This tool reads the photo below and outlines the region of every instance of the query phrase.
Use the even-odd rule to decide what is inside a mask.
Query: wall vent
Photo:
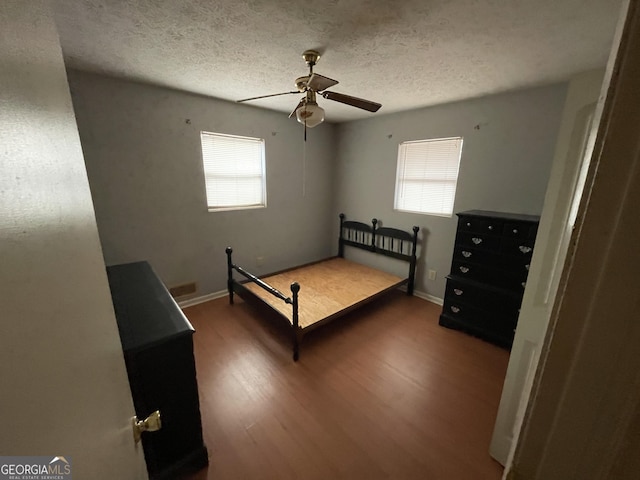
[[[185,284],[179,285],[169,288],[170,295],[175,298],[181,297],[195,293],[197,289],[196,282],[191,282]]]

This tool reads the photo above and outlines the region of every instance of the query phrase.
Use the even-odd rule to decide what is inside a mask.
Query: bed
[[[229,301],[233,305],[235,292],[248,301],[255,300],[271,309],[289,325],[292,335],[294,362],[299,359],[300,342],[306,333],[341,316],[389,291],[405,285],[408,296],[413,294],[417,258],[416,253],[419,227],[414,226],[411,232],[399,229],[379,226],[379,221],[374,218],[370,224],[354,221],[347,221],[344,214],[340,214],[338,256],[272,274],[259,278],[233,262],[231,246],[226,248],[227,260]],[[408,276],[401,277],[344,258],[345,247],[351,247],[408,262]],[[245,280],[237,281],[234,277],[234,271],[243,276]]]

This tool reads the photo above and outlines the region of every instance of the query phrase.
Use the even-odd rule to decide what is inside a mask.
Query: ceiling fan
[[[340,82],[313,72],[313,68],[320,59],[320,53],[314,50],[307,50],[301,55],[309,68],[309,74],[296,79],[295,84],[297,90],[248,98],[237,101],[238,103],[270,97],[283,95],[304,93],[304,96],[288,117],[296,116],[298,122],[310,128],[317,126],[324,121],[324,110],[316,102],[316,93],[327,99],[372,112],[378,111],[382,104],[343,94],[325,90]]]

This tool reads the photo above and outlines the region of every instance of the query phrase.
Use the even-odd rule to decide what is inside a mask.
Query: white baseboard
[[[182,300],[177,302],[180,308],[185,308],[193,306],[209,301],[224,297],[228,295],[228,291],[226,289],[221,291],[215,292],[205,295],[188,299]]]
[[[414,290],[414,296],[429,301],[438,305],[442,306],[444,302],[442,298],[436,297],[425,292]]]

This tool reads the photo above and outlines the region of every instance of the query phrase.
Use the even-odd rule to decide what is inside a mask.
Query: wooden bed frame
[[[268,275],[261,279],[232,262],[232,247],[226,247],[228,274],[228,288],[230,305],[234,303],[234,292],[247,300],[257,300],[272,309],[281,317],[287,320],[292,329],[294,362],[298,360],[300,343],[304,334],[317,327],[343,315],[357,307],[372,300],[385,293],[402,285],[407,285],[407,294],[412,296],[415,280],[417,239],[419,228],[414,226],[411,233],[403,230],[378,226],[378,220],[374,218],[371,225],[354,221],[345,221],[345,215],[340,213],[340,227],[338,256]],[[403,278],[344,259],[344,246],[350,246],[408,262],[409,266],[408,276]],[[299,278],[310,294],[300,306],[300,284],[291,277]],[[248,279],[238,282],[233,278],[233,269]],[[284,290],[287,285],[293,294],[286,296],[278,287]]]

